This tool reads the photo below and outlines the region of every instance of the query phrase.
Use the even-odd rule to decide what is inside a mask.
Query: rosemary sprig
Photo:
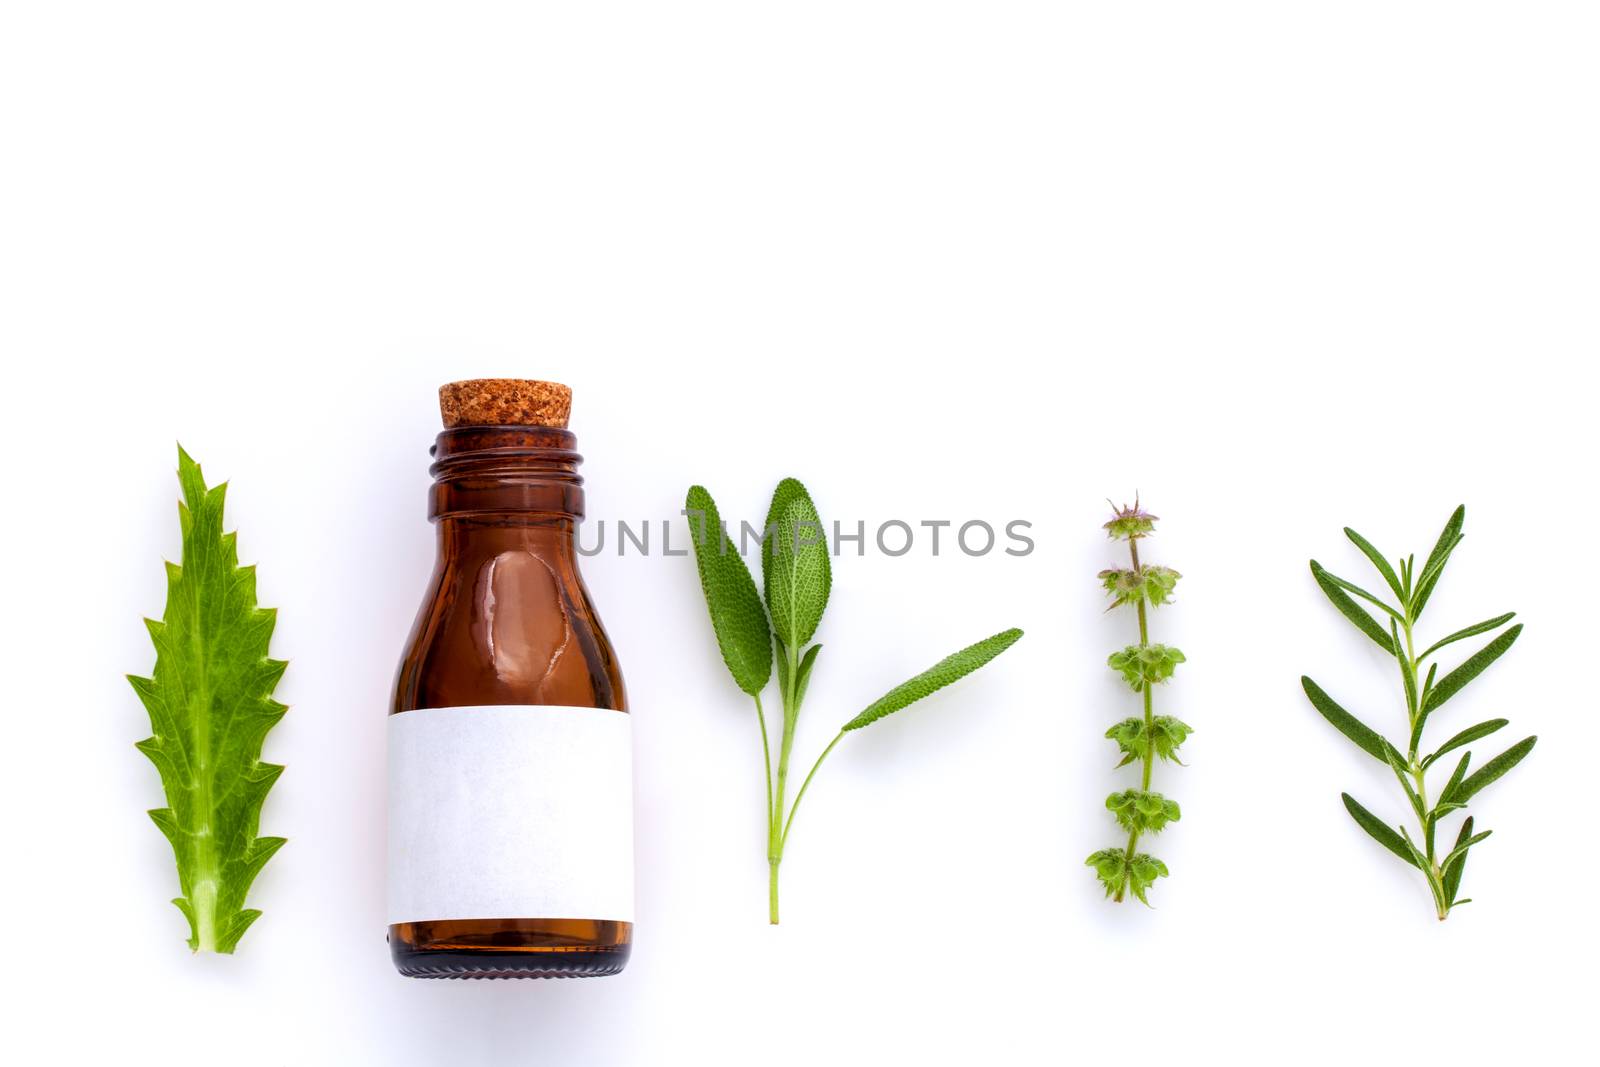
[[[1443,756],[1500,730],[1509,720],[1492,718],[1457,732],[1426,757],[1421,753],[1424,730],[1434,712],[1503,655],[1521,635],[1521,623],[1506,629],[1441,678],[1436,653],[1458,641],[1498,630],[1515,616],[1509,612],[1449,633],[1417,654],[1414,629],[1453,552],[1463,538],[1464,506],[1456,508],[1420,571],[1413,555],[1398,560],[1395,567],[1359,533],[1347,527],[1344,534],[1370,561],[1396,600],[1393,604],[1327,571],[1315,559],[1309,563],[1315,581],[1342,615],[1398,662],[1409,736],[1404,752],[1343,708],[1308,676],[1301,683],[1313,707],[1354,744],[1392,769],[1419,824],[1416,836],[1403,824],[1396,832],[1347,793],[1341,794],[1346,811],[1375,841],[1424,874],[1440,921],[1457,905],[1469,902],[1458,895],[1468,850],[1489,836],[1492,831],[1475,832],[1473,817],[1465,817],[1453,844],[1441,857],[1437,837],[1443,818],[1463,809],[1477,793],[1511,769],[1533,749],[1537,738],[1528,736],[1468,775],[1472,752],[1463,751],[1446,783],[1430,805],[1427,771]],[[1388,617],[1386,627],[1356,600],[1372,603]]]
[[[1125,846],[1102,849],[1087,858],[1111,899],[1122,903],[1128,890],[1148,906],[1147,891],[1156,878],[1169,874],[1164,862],[1137,849],[1143,833],[1159,833],[1168,823],[1180,820],[1179,804],[1150,789],[1155,759],[1178,761],[1176,753],[1193,728],[1173,716],[1154,716],[1153,687],[1169,679],[1185,657],[1177,648],[1149,642],[1148,609],[1168,603],[1180,574],[1170,568],[1140,563],[1138,541],[1152,533],[1157,517],[1142,510],[1137,500],[1133,506],[1115,507],[1112,519],[1103,525],[1110,538],[1128,541],[1131,568],[1103,570],[1099,576],[1114,608],[1132,604],[1137,612],[1139,642],[1109,656],[1108,662],[1143,699],[1143,716],[1126,718],[1105,732],[1123,752],[1118,768],[1137,762],[1141,765],[1141,787],[1111,793],[1105,804],[1129,835]]]

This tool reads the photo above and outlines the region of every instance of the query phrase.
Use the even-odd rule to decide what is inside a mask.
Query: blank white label
[[[552,918],[633,921],[631,716],[615,710],[558,706],[501,705],[419,709],[388,716],[388,922],[508,918]]]

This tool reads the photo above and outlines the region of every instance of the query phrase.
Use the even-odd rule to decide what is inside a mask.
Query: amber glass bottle
[[[627,962],[632,940],[632,823],[630,732],[621,670],[577,568],[576,526],[585,511],[574,436],[566,430],[571,391],[552,383],[484,379],[441,388],[445,427],[433,447],[430,517],[437,527],[438,561],[400,666],[389,723],[389,941],[394,962],[402,974],[419,977],[554,977],[616,974]]]

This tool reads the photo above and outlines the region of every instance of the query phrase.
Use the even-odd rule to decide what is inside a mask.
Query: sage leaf
[[[823,646],[817,644],[810,647],[805,653],[797,670],[796,693],[795,700],[796,704],[803,702],[808,686],[813,666],[818,654]]]
[[[1410,865],[1418,866],[1413,853],[1401,836],[1360,804],[1349,793],[1341,793],[1342,800],[1347,811],[1357,824],[1363,828],[1372,838]]]
[[[1456,668],[1443,676],[1430,691],[1428,700],[1424,706],[1424,713],[1435,710],[1472,681],[1513,645],[1522,632],[1523,626],[1519,624],[1505,631]]]
[[[742,558],[726,541],[723,522],[711,496],[701,485],[689,488],[685,512],[701,519],[699,536],[695,538],[696,561],[719,649],[736,683],[756,704],[764,770],[768,915],[771,925],[779,924],[779,877],[786,844],[803,799],[829,755],[847,733],[905,706],[985,664],[1022,636],[1020,630],[1008,630],[950,657],[882,697],[844,727],[817,756],[790,801],[791,775],[795,728],[822,645],[812,644],[831,592],[831,564],[827,541],[814,504],[801,482],[785,478],[773,493],[762,543],[762,587],[758,587]],[[771,679],[775,660],[781,694],[782,730],[770,734],[760,693]]]
[[[698,571],[719,650],[737,686],[746,693],[757,697],[771,678],[773,666],[772,637],[755,583],[742,557],[724,535],[722,521],[715,502],[706,489],[696,484],[687,493],[685,509],[691,513],[690,524]],[[694,531],[694,512],[702,519],[698,534]]]
[[[1464,803],[1468,801],[1484,788],[1504,775],[1531,752],[1537,740],[1535,735],[1526,738],[1486,763],[1478,770],[1461,781],[1449,798]]]
[[[788,649],[798,651],[810,641],[820,623],[831,591],[831,566],[826,536],[816,509],[804,486],[797,479],[785,478],[775,489],[767,518],[762,554],[765,595],[773,630]]]
[[[1423,761],[1422,766],[1425,770],[1442,755],[1494,733],[1508,724],[1509,720],[1498,718],[1474,725],[1453,736]]]
[[[1302,676],[1302,686],[1308,698],[1317,711],[1331,724],[1359,747],[1381,762],[1390,763],[1386,752],[1394,748],[1383,737],[1362,723],[1333,700],[1309,676]]]
[[[1389,654],[1398,654],[1388,633],[1341,588],[1339,580],[1334,579],[1317,561],[1312,560],[1310,565],[1314,578],[1327,597],[1345,617]]]
[[[853,731],[869,725],[922,699],[977,670],[997,657],[1023,636],[1023,630],[1012,628],[978,642],[947,657],[932,667],[890,690],[842,727],[841,732]]]

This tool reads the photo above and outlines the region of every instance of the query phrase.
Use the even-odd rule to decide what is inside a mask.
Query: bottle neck
[[[487,536],[490,541],[508,537],[524,544],[528,537],[570,544],[584,512],[583,478],[576,471],[583,458],[574,450],[575,436],[562,428],[497,426],[456,428],[440,432],[431,451],[434,461],[429,470],[435,480],[430,493],[429,518],[440,525],[441,537]]]

